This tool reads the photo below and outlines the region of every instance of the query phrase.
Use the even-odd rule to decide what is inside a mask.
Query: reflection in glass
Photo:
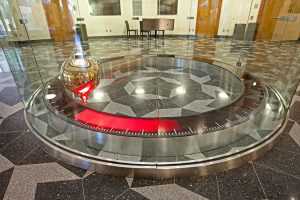
[[[177,15],[178,0],[158,0],[158,7],[157,14],[160,15]]]
[[[133,16],[142,16],[142,0],[133,0],[132,3],[133,12]]]
[[[90,14],[95,16],[110,15],[121,15],[121,11],[120,0],[89,0],[90,10]]]

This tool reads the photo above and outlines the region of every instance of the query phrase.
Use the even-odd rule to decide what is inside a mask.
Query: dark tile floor
[[[122,178],[98,174],[68,165],[54,158],[45,152],[42,148],[38,146],[35,139],[29,131],[23,119],[23,108],[14,83],[10,73],[0,73],[0,195],[0,199],[16,200],[43,199],[85,199],[89,200],[96,199],[281,199],[289,199],[293,200],[300,199],[300,108],[300,86],[290,109],[290,118],[282,136],[276,146],[268,153],[256,160],[236,169],[203,177],[192,177],[180,179],[171,179],[155,180]]]

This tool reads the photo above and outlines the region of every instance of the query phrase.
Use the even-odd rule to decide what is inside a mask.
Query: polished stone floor
[[[43,150],[29,131],[24,121],[23,106],[13,79],[9,72],[0,72],[0,198],[9,199],[102,199],[300,199],[300,140],[299,136],[300,130],[300,88],[299,86],[290,108],[290,114],[288,123],[275,148],[260,158],[242,167],[229,171],[202,177],[193,177],[182,179],[156,179],[152,180],[131,178],[121,178],[94,173],[90,171],[79,169],[66,164],[52,157]],[[261,62],[254,63],[267,71],[265,75],[261,70],[261,77],[266,76],[266,81],[270,73]],[[1,71],[9,71],[7,65],[1,62]],[[288,71],[282,64],[280,74]],[[293,76],[292,72],[288,72],[286,76],[287,81],[289,76]],[[280,69],[275,67],[272,72]],[[291,69],[294,74],[296,69]],[[279,79],[278,76],[271,79]]]
[[[49,155],[38,145],[36,140],[29,131],[24,121],[22,104],[13,80],[9,73],[0,73],[0,174],[0,198],[24,200],[35,199],[85,199],[89,200],[94,199],[281,199],[300,199],[300,140],[299,136],[300,128],[300,88],[299,86],[290,110],[290,116],[287,126],[276,147],[262,157],[239,168],[225,172],[202,177],[193,177],[181,179],[158,179],[150,180],[146,179],[122,178],[99,174],[84,170],[65,164]]]

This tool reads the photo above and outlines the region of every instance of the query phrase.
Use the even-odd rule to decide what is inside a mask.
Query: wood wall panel
[[[214,37],[217,35],[218,31],[220,16],[222,4],[222,0],[198,0],[197,18],[196,25],[196,32],[197,36],[204,37]]]
[[[262,0],[257,22],[258,22],[258,28],[257,32],[256,39],[269,40],[275,41],[286,40],[296,40],[299,36],[298,27],[300,27],[299,20],[294,21],[288,21],[284,20],[276,19],[277,17],[290,16],[292,15],[297,16],[298,13],[300,13],[300,0]]]
[[[43,1],[43,6],[47,20],[49,30],[51,38],[55,41],[61,41],[72,40],[74,35],[74,31],[73,28],[74,24],[71,10],[69,10],[71,4],[69,0],[52,0],[50,1]]]

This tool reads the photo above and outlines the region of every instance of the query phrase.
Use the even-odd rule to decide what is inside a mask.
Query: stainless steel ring
[[[67,163],[74,166],[85,169],[95,171],[100,173],[113,175],[117,176],[128,177],[159,178],[173,178],[178,177],[199,176],[211,174],[228,170],[238,167],[261,156],[272,148],[283,131],[288,121],[288,112],[286,118],[281,127],[277,130],[275,130],[271,137],[254,147],[241,153],[224,158],[222,158],[211,161],[179,165],[145,165],[122,164],[94,159],[65,150],[49,142],[39,135],[33,128],[28,121],[26,111],[24,111],[24,115],[26,123],[29,128],[36,137],[41,147],[54,157]]]

